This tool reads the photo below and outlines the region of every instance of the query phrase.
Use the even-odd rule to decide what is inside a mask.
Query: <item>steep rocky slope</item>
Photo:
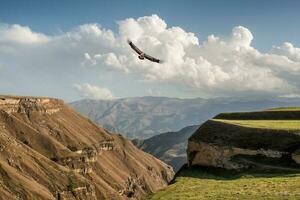
[[[219,167],[227,169],[235,169],[239,170],[253,168],[265,168],[287,170],[295,169],[299,170],[300,165],[300,110],[297,108],[289,109],[275,109],[256,112],[232,113],[223,113],[206,122],[189,138],[188,145],[188,161],[190,166],[197,165],[215,167]]]
[[[61,100],[48,98],[28,97],[0,96],[0,199],[68,199],[72,200],[79,199],[91,200],[98,199],[142,199],[145,195],[162,188],[173,178],[173,172],[171,168],[159,160],[150,155],[139,150],[128,140],[119,135],[109,133],[104,129],[94,124],[88,119],[83,117],[75,112]]]
[[[132,139],[146,139],[159,134],[167,132],[176,132],[184,127],[202,123],[208,119],[221,112],[246,111],[283,106],[296,105],[300,106],[300,99],[273,98],[267,99],[240,98],[236,97],[232,98],[201,99],[202,98],[190,99],[184,99],[160,97],[138,97],[134,98],[129,98],[110,100],[83,100],[74,102],[70,104],[75,110],[81,113],[110,130],[118,132]]]
[[[169,132],[154,136],[148,139],[142,140],[133,140],[133,143],[138,147],[144,151],[153,155],[168,164],[172,166],[176,173],[183,165],[187,163],[187,158],[186,154],[187,142],[188,138],[196,131],[199,126],[189,126],[184,128],[179,131],[175,132]]]

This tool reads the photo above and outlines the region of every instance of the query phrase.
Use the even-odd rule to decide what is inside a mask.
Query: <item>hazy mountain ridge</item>
[[[166,132],[175,132],[185,127],[200,124],[210,118],[221,112],[244,111],[257,110],[275,107],[288,106],[300,106],[300,98],[289,99],[287,98],[268,98],[264,99],[258,98],[238,98],[240,97],[226,98],[204,99],[199,98],[193,99],[184,99],[161,97],[137,97],[135,98],[129,98],[110,100],[81,100],[70,103],[71,106],[77,111],[81,113],[112,131],[119,132],[128,137],[134,139],[136,138],[141,139],[149,138],[155,135]]]

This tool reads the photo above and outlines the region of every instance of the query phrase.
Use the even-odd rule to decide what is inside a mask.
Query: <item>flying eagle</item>
[[[160,60],[151,56],[150,56],[143,52],[135,46],[132,42],[132,41],[129,40],[127,41],[130,46],[135,52],[139,54],[138,58],[142,60],[146,59],[145,58],[153,62],[162,63],[162,60]]]

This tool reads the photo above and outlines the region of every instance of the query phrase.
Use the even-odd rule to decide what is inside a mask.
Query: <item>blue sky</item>
[[[298,19],[300,19],[300,1],[282,0],[253,0],[249,1],[241,0],[198,1],[194,0],[186,1],[167,0],[161,1],[139,1],[135,0],[129,1],[120,0],[116,1],[92,1],[70,0],[59,1],[51,0],[29,0],[25,1],[9,0],[0,0],[0,22],[2,26],[16,24],[29,27],[32,32],[44,34],[48,37],[60,35],[75,29],[81,25],[95,23],[100,24],[103,29],[111,29],[116,35],[119,30],[118,22],[130,18],[136,19],[140,17],[156,14],[161,19],[165,21],[168,27],[178,26],[185,31],[194,33],[201,43],[206,40],[208,35],[213,34],[226,40],[230,35],[233,28],[240,25],[250,30],[253,36],[251,46],[262,53],[269,52],[273,45],[278,46],[288,41],[296,47],[300,47],[300,23]],[[32,83],[28,86],[18,83],[1,83],[11,88],[0,86],[0,93],[18,93],[22,94],[56,96],[69,101],[83,97],[72,90],[70,85],[87,83],[91,85],[108,88],[116,97],[141,96],[150,94],[167,96],[188,97],[230,95],[236,92],[213,90],[202,92],[196,88],[172,82],[168,79],[158,83],[146,81],[139,84],[133,81],[139,74],[134,73],[128,75],[118,71],[113,73],[111,70],[101,71],[101,75],[94,75],[100,71],[78,72],[70,75],[69,83],[64,86],[64,78],[57,76],[61,80],[56,80],[49,76],[45,85],[47,92],[42,91],[37,83],[41,80],[32,78]],[[12,76],[11,69],[5,69],[11,65],[17,65],[17,63],[10,63],[0,62],[0,73]],[[55,85],[51,88],[51,82],[59,82],[62,87],[58,89]],[[55,73],[46,69],[37,73]],[[28,80],[34,75],[23,73],[28,77],[23,79]],[[115,78],[124,82],[116,84]],[[14,66],[21,73],[25,70]],[[298,82],[292,87],[298,87]]]
[[[201,38],[213,33],[220,34],[228,34],[232,26],[241,25],[248,27],[256,37],[253,42],[255,47],[264,50],[268,50],[272,45],[281,43],[287,40],[295,44],[300,44],[300,39],[299,34],[300,30],[299,21],[300,15],[299,10],[300,6],[300,2],[296,0],[211,0],[204,1],[202,0],[193,0],[187,1],[175,0],[153,1],[131,0],[126,1],[122,0],[105,1],[97,0],[82,1],[78,0],[28,0],[24,1],[14,0],[0,0],[1,4],[0,9],[0,22],[14,24],[19,24],[29,26],[35,31],[43,32],[49,34],[55,34],[61,30],[66,31],[81,24],[96,22],[107,28],[116,29],[116,21],[131,17],[135,18],[153,14],[157,14],[166,21],[171,26],[176,25],[195,33]]]

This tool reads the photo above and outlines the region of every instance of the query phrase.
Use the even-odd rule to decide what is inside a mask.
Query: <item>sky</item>
[[[299,1],[281,0],[251,0],[180,1],[175,0],[153,1],[95,1],[67,0],[63,1],[53,0],[30,0],[26,1],[8,0],[0,0],[0,94],[47,96],[58,97],[70,102],[81,98],[108,99],[137,96],[164,96],[185,98],[253,95],[258,96],[283,96],[290,97],[299,96],[300,84],[300,24]],[[164,60],[163,64],[152,63],[145,60],[141,61],[125,42],[128,38],[147,53]]]

